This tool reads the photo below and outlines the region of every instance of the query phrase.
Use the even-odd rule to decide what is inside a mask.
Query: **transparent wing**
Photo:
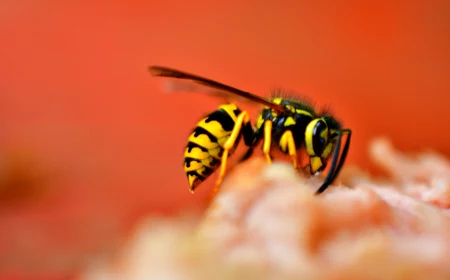
[[[168,90],[172,89],[172,92],[177,91],[197,91],[195,90],[205,91],[210,94],[218,95],[222,96],[231,95],[235,97],[241,97],[241,98],[267,106],[277,111],[282,112],[284,111],[284,107],[278,104],[273,103],[266,99],[245,91],[220,83],[216,81],[192,74],[174,69],[166,67],[160,66],[150,66],[149,71],[153,76],[166,77],[195,82],[197,85],[206,86],[212,90],[200,90],[200,88],[196,88],[179,84],[168,84]]]

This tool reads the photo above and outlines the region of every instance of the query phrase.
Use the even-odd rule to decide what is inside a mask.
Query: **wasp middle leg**
[[[298,166],[297,159],[296,147],[293,135],[291,130],[286,130],[282,135],[280,139],[279,144],[280,147],[283,152],[288,152],[291,157],[293,166],[296,170]]]

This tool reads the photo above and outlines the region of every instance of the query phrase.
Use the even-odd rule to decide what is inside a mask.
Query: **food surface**
[[[118,279],[450,279],[450,162],[436,153],[424,152],[411,155],[395,150],[388,141],[381,139],[373,142],[370,150],[372,159],[390,175],[386,177],[374,177],[354,166],[345,166],[338,180],[323,195],[315,196],[314,192],[324,175],[312,177],[297,173],[289,163],[274,163],[268,166],[263,157],[254,157],[230,171],[221,189],[205,213],[181,216],[177,218],[159,218],[151,217],[141,222],[120,255],[114,261],[104,260],[86,270],[80,279],[99,279],[103,277]]]

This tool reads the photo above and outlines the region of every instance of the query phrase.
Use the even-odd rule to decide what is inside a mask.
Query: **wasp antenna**
[[[333,175],[333,180],[337,177],[346,159],[350,144],[352,132],[350,129],[344,129],[342,130],[341,131],[342,135],[347,135],[346,141],[344,147],[344,148],[340,157],[339,162],[337,166]]]
[[[325,191],[338,175],[346,159],[350,144],[351,134],[352,131],[349,129],[344,129],[337,132],[338,135],[337,138],[335,149],[333,154],[331,166],[329,171],[323,183],[316,192],[317,195]],[[343,135],[347,135],[346,142],[344,148],[340,157],[339,157],[341,146],[341,140]]]
[[[337,140],[335,146],[335,150],[334,150],[332,159],[331,166],[325,179],[323,183],[316,192],[316,195],[320,194],[326,190],[330,185],[333,182],[337,164],[340,152],[341,144],[342,132],[340,131],[336,133],[338,133]]]
[[[185,75],[182,75],[183,73],[174,69],[166,68],[168,67],[156,66],[150,66],[149,65],[148,70],[152,76],[172,77],[175,78],[181,78]]]

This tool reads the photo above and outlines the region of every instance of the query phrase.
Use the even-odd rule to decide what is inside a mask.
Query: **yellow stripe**
[[[218,143],[212,142],[210,140],[208,136],[204,134],[201,134],[196,137],[195,138],[194,133],[192,133],[189,137],[188,141],[195,143],[209,150],[217,148],[219,146]]]
[[[295,125],[296,123],[295,119],[292,117],[288,117],[284,123],[285,128],[286,126]]]
[[[272,102],[279,105],[283,100],[284,99],[280,97],[276,97],[272,99]]]
[[[333,147],[333,143],[331,142],[327,144],[323,152],[322,153],[321,157],[324,158],[329,158],[327,157],[331,154]]]
[[[205,177],[207,177],[210,175],[208,174],[204,174],[204,172],[206,169],[206,167],[205,167],[201,168],[201,169],[197,171],[197,173]]]
[[[305,110],[299,109],[297,109],[295,110],[296,114],[305,115],[306,115],[312,118],[313,116],[311,113]]]
[[[336,133],[337,133],[338,130],[332,129],[330,129],[330,134],[332,135]]]
[[[193,186],[195,181],[197,180],[198,176],[189,174],[188,176],[189,186],[192,190],[192,188]]]
[[[320,157],[315,156],[310,158],[310,167],[312,172],[315,173],[323,166],[323,163]]]
[[[216,159],[221,160],[221,156],[219,156],[219,154],[222,149],[221,147],[217,146],[217,147],[208,151],[210,155]]]
[[[315,155],[313,147],[313,133],[315,126],[320,119],[318,118],[310,122],[306,128],[305,135],[305,141],[306,151],[309,156],[313,156]]]
[[[195,170],[199,169],[203,167],[203,164],[199,162],[195,161],[192,161],[191,160],[189,168],[185,162],[184,171],[186,172]]]
[[[234,120],[232,121],[236,121],[237,117],[235,113],[234,114],[234,110],[238,109],[238,107],[234,104],[224,104],[219,107],[220,108],[226,111],[229,116]]]
[[[219,138],[217,142],[218,142],[219,146],[223,148],[224,147],[226,142],[229,138],[229,135],[228,135],[225,137]]]
[[[202,160],[202,163],[203,165],[213,169],[213,170],[217,168],[217,164],[216,166],[212,166],[213,158],[214,157],[209,157],[209,158]]]
[[[186,148],[185,150],[184,157],[194,158],[197,159],[202,160],[210,157],[209,153],[207,152],[202,151],[199,147],[192,147],[189,153],[189,148]]]
[[[230,134],[230,132],[228,132],[223,129],[221,124],[217,121],[211,121],[207,123],[205,122],[207,118],[203,118],[198,124],[198,126],[203,128],[219,139],[220,138],[224,137]]]
[[[256,124],[256,129],[259,129],[263,124],[264,120],[262,115],[261,113],[258,117]]]

